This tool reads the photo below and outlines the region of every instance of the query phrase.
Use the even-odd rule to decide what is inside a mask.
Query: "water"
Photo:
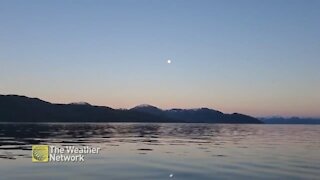
[[[0,124],[0,179],[117,179],[181,179],[185,180],[194,179],[288,179],[320,179],[320,126],[304,125],[236,125],[214,124],[173,124],[113,123],[97,124],[93,123],[83,124],[64,124]],[[68,145],[101,147],[101,154],[88,156],[85,162],[79,163],[64,162],[31,163],[31,144]]]

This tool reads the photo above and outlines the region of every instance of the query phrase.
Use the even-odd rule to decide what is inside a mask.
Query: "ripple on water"
[[[147,148],[141,148],[136,150],[140,151],[153,151],[153,149]]]
[[[18,170],[23,168],[25,179],[32,179],[35,170],[30,166],[31,144],[80,145],[87,145],[104,147],[102,153],[88,160],[83,165],[58,165],[49,163],[42,167],[38,178],[45,178],[49,176],[65,179],[69,174],[82,178],[89,174],[98,179],[105,177],[112,179],[142,179],[149,177],[148,179],[162,179],[169,178],[169,174],[174,174],[173,178],[182,179],[236,179],[317,179],[320,175],[320,158],[319,154],[320,148],[320,126],[309,126],[297,125],[293,126],[281,125],[236,125],[202,124],[146,124],[132,123],[70,124],[57,123],[53,124],[0,124],[0,173],[4,179],[16,179]],[[66,167],[68,171],[58,171],[63,173],[58,173],[55,169],[65,170]],[[15,164],[11,162],[20,162]]]

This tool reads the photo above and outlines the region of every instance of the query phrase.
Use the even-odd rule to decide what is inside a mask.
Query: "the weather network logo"
[[[48,162],[49,156],[49,146],[47,145],[33,145],[32,148],[32,162]]]
[[[85,157],[93,154],[98,155],[101,149],[100,147],[82,146],[65,146],[45,145],[33,145],[32,148],[32,162],[83,162],[85,161]]]

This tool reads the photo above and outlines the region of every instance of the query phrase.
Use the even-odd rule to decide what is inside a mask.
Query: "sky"
[[[316,0],[145,0],[92,1],[88,0],[27,0],[0,0],[0,94],[16,94],[39,98],[55,103],[66,103],[84,101],[94,104],[116,108],[130,108],[140,104],[151,104],[165,109],[174,108],[189,108],[208,107],[228,113],[237,112],[259,117],[279,115],[284,116],[320,117],[320,1]],[[169,65],[167,59],[172,61]]]

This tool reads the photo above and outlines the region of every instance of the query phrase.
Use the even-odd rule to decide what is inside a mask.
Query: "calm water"
[[[128,179],[132,180],[139,179],[211,179],[320,179],[320,126],[304,125],[240,125],[194,124],[96,124],[89,124],[0,124],[0,179],[67,179]],[[31,163],[31,144],[66,145],[86,145],[103,148],[99,155],[91,155],[82,163]]]

